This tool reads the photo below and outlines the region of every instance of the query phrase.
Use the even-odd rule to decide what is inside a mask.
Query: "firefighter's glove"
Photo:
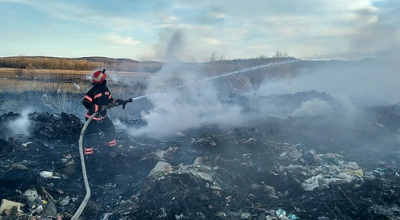
[[[106,105],[102,106],[102,111],[104,111],[104,110],[112,108],[118,105],[117,103],[109,103]]]
[[[116,99],[116,103],[117,105],[121,105],[125,104],[125,101],[121,99]]]

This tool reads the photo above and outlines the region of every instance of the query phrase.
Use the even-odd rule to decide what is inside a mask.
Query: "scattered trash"
[[[26,206],[22,203],[11,201],[6,199],[2,199],[1,205],[0,208],[0,214],[4,214],[3,213],[8,216],[9,215],[11,214],[13,207],[16,207],[18,212],[21,212],[20,208]]]
[[[381,151],[369,151],[355,144],[346,143],[345,139],[331,137],[329,133],[318,133],[321,137],[309,137],[305,119],[274,119],[279,126],[279,133],[272,133],[268,122],[255,128],[241,127],[226,131],[219,129],[207,128],[179,131],[163,141],[145,137],[131,137],[121,132],[117,133],[119,143],[124,146],[120,149],[125,154],[112,158],[99,152],[87,158],[86,163],[93,196],[82,215],[86,219],[133,219],[154,219],[158,218],[173,219],[211,219],[217,216],[224,219],[354,219],[360,217],[364,219],[387,219],[400,213],[400,209],[396,204],[400,186],[396,149]],[[14,137],[10,140],[1,136],[0,146],[12,147],[1,155],[0,168],[2,174],[0,192],[2,198],[20,203],[20,216],[42,219],[70,219],[84,195],[81,173],[72,167],[80,165],[76,142],[82,123],[72,115],[36,113],[29,115],[34,125],[31,130],[37,133],[39,138]],[[318,123],[322,123],[320,119],[306,119]],[[382,141],[388,136],[373,137]],[[0,116],[0,128],[5,116]],[[380,129],[390,128],[383,122],[385,126]]]
[[[109,218],[113,213],[105,213],[101,215],[100,220],[108,220]]]
[[[172,172],[172,169],[170,164],[165,162],[159,161],[152,170],[151,170],[149,175],[147,176],[160,177],[167,175],[167,174]]]
[[[185,216],[181,213],[180,215],[175,215],[175,219],[178,220],[185,218],[183,217]]]
[[[53,177],[53,172],[47,171],[41,171],[40,173],[40,177],[45,178],[53,178],[54,176]]]
[[[251,214],[249,213],[242,213],[241,215],[241,219],[251,219]]]
[[[211,189],[218,190],[220,191],[222,189],[220,187],[216,186],[211,186]]]
[[[42,202],[41,198],[38,194],[37,190],[35,189],[28,189],[22,194],[25,195],[27,198],[29,207],[31,207],[33,208],[37,206],[42,204]]]
[[[275,213],[277,217],[282,218],[286,217],[286,211],[282,209],[278,209]]]
[[[249,139],[244,141],[243,144],[254,142],[257,141],[253,138],[249,138]]]
[[[38,214],[40,214],[44,209],[42,205],[39,205],[35,210],[34,212]]]
[[[46,217],[51,218],[57,218],[57,209],[55,204],[53,200],[51,199],[50,199],[41,214],[41,217],[46,218]]]
[[[80,90],[80,86],[74,82],[75,83],[73,83],[76,89],[79,90]]]
[[[65,198],[61,200],[59,204],[61,205],[59,206],[64,206],[70,203],[70,198],[71,197],[67,196]]]
[[[26,147],[30,144],[32,144],[32,142],[28,141],[30,142],[22,143],[22,146]]]

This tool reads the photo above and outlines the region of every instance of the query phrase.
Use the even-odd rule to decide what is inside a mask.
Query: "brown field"
[[[77,93],[81,93],[91,87],[90,81],[86,80],[86,76],[92,73],[94,71],[65,70],[35,69],[24,69],[4,68],[0,68],[0,92],[4,92],[6,91],[13,92],[36,91],[42,91],[51,92],[60,90],[64,92]],[[140,78],[148,77],[155,74],[150,73],[136,72],[109,71],[109,79],[112,80],[114,75],[135,78],[135,77]],[[77,85],[81,88],[79,89],[75,86]]]
[[[29,75],[42,76],[66,75],[85,75],[90,73],[93,71],[71,70],[63,70],[43,69],[26,69],[6,68],[0,68],[0,77],[15,76],[19,76],[23,75],[25,76]]]

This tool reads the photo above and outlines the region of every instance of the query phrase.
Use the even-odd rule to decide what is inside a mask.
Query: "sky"
[[[0,57],[21,55],[30,56],[80,57],[89,56],[102,56],[114,58],[128,58],[141,61],[146,60],[164,61],[169,39],[179,31],[183,43],[178,57],[183,60],[198,62],[207,61],[214,52],[218,58],[230,59],[258,57],[262,55],[269,57],[280,51],[299,58],[331,57],[352,54],[378,54],[398,51],[400,43],[400,0],[246,0],[223,0],[219,1],[211,0],[194,1],[184,0],[67,0],[0,0]]]

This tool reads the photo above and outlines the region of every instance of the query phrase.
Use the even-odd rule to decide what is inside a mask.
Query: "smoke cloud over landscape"
[[[311,73],[303,74],[293,78],[288,78],[265,81],[258,91],[259,94],[264,95],[283,94],[314,90],[321,92],[326,92],[333,96],[346,96],[363,105],[386,104],[394,104],[398,102],[398,97],[397,93],[399,89],[398,87],[400,80],[397,76],[396,65],[394,62],[386,61],[369,61],[355,63],[333,62],[314,69]]]
[[[144,127],[133,131],[134,135],[146,134],[157,137],[172,135],[178,131],[202,126],[206,124],[217,124],[221,126],[239,126],[245,124],[246,120],[271,116],[290,117],[299,117],[332,116],[338,119],[349,122],[361,117],[361,107],[375,105],[388,105],[398,103],[399,86],[400,80],[397,76],[398,63],[388,60],[364,60],[348,62],[344,61],[331,61],[321,62],[317,66],[295,69],[295,74],[285,77],[266,78],[258,88],[254,88],[246,94],[240,94],[251,100],[254,95],[265,97],[312,91],[322,92],[333,98],[334,102],[317,98],[304,99],[298,106],[288,108],[286,103],[276,103],[255,101],[249,106],[236,100],[227,101],[219,95],[220,86],[211,80],[196,82],[196,81],[206,78],[202,70],[185,69],[185,64],[178,59],[180,52],[184,50],[182,32],[173,33],[166,47],[164,57],[168,61],[159,72],[149,79],[147,91],[147,97],[154,107],[150,111],[142,111],[142,117],[148,124]],[[245,112],[244,108],[252,107],[253,111]],[[307,61],[299,61],[297,62],[306,65]],[[187,85],[179,88],[173,88],[180,85]],[[240,74],[252,74],[244,71]]]
[[[177,59],[182,46],[180,43],[182,39],[181,33],[178,32],[173,35],[167,48],[165,56],[169,61],[155,76],[151,78],[148,85],[147,97],[155,107],[147,112],[142,112],[142,118],[146,120],[149,125],[133,132],[137,135],[146,134],[157,137],[174,134],[179,130],[183,130],[201,126],[205,124],[217,123],[222,125],[227,124],[233,124],[237,123],[240,117],[241,107],[236,105],[231,105],[220,101],[218,95],[218,88],[214,87],[211,81],[196,83],[198,79],[204,78],[200,72],[195,72],[182,68],[184,64]],[[173,88],[180,85],[189,85],[183,87]]]
[[[349,124],[361,117],[366,117],[362,109],[367,106],[388,105],[399,103],[399,92],[400,79],[398,75],[399,64],[394,59],[398,58],[399,45],[398,28],[392,21],[398,16],[397,2],[393,1],[385,5],[373,4],[374,7],[366,5],[355,10],[346,21],[349,28],[345,35],[341,36],[346,39],[347,44],[342,44],[336,54],[316,56],[309,60],[330,60],[320,61],[315,65],[306,60],[298,60],[288,77],[272,71],[279,71],[279,68],[264,68],[260,71],[270,72],[278,77],[264,79],[260,86],[251,88],[245,93],[240,94],[247,102],[220,96],[220,86],[213,80],[194,83],[208,77],[200,70],[185,70],[185,64],[179,60],[185,52],[190,51],[184,31],[166,32],[161,33],[159,42],[156,55],[167,62],[159,72],[149,80],[147,91],[147,97],[154,107],[150,111],[142,112],[142,116],[148,124],[144,127],[134,131],[134,134],[150,134],[155,136],[172,135],[178,130],[183,130],[198,127],[208,123],[238,126],[246,123],[246,121],[270,116],[298,118],[323,116],[333,118],[337,121]],[[324,99],[320,97],[309,97],[302,100],[291,100],[284,96],[309,91],[325,93],[333,100]],[[281,97],[280,102],[270,98],[258,99],[258,97],[276,97]],[[253,74],[252,71],[243,71],[242,75]],[[176,89],[169,89],[179,85],[189,85]],[[351,61],[333,61],[337,58]],[[384,11],[385,7],[392,9]],[[368,58],[363,60],[359,58]]]

